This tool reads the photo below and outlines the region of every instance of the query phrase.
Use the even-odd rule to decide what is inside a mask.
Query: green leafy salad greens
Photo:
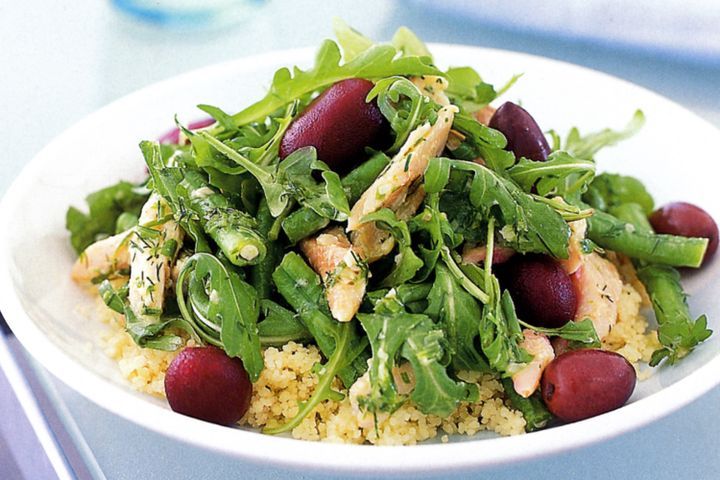
[[[558,328],[535,328],[530,318],[519,318],[511,295],[502,288],[491,262],[467,262],[461,253],[467,248],[482,247],[487,259],[500,250],[568,259],[572,243],[570,221],[587,220],[587,237],[582,242],[585,253],[613,251],[631,258],[651,299],[659,327],[660,347],[650,364],[675,363],[711,334],[705,317],[691,318],[676,267],[699,266],[708,241],[653,233],[647,219],[654,201],[637,178],[597,172],[594,156],[601,149],[633,135],[645,118],[638,110],[627,128],[582,135],[574,128],[564,140],[551,131],[552,152],[546,162],[516,157],[507,147],[505,135],[476,120],[479,113],[519,79],[515,77],[497,89],[471,67],[438,68],[426,46],[410,31],[402,27],[389,44],[376,44],[338,20],[335,26],[338,41],[326,40],[317,52],[314,65],[307,70],[282,68],[276,72],[264,98],[231,115],[215,106],[200,105],[217,123],[193,132],[177,122],[182,134],[179,145],[144,141],[139,146],[150,176],[141,186],[122,182],[87,196],[88,214],[70,207],[66,218],[73,248],[87,262],[92,262],[94,248],[108,244],[103,258],[114,261],[90,273],[108,307],[125,315],[127,331],[140,347],[168,350],[182,348],[187,338],[223,349],[228,356],[240,358],[253,382],[264,370],[262,348],[292,341],[317,345],[325,361],[314,370],[319,382],[311,398],[300,406],[298,415],[286,424],[267,427],[269,434],[292,430],[320,401],[342,399],[358,379],[366,374],[370,387],[357,399],[361,408],[377,417],[412,401],[422,412],[447,417],[462,403],[478,399],[478,385],[461,380],[463,371],[490,373],[502,379],[509,401],[526,417],[528,431],[545,426],[551,418],[537,394],[526,398],[514,391],[512,377],[534,359],[523,345],[523,329],[566,340],[576,348],[600,347],[600,340],[589,317]],[[412,181],[413,192],[422,194],[413,209],[387,203],[361,217],[393,248],[372,263],[360,255],[333,265],[331,272],[315,267],[306,243],[337,226],[343,233],[358,201],[393,165],[394,159],[417,130],[435,125],[444,105],[418,85],[417,79],[437,78],[455,111],[448,140],[439,154],[432,154],[420,177]],[[387,123],[390,138],[383,147],[367,145],[364,157],[348,172],[334,172],[311,145],[280,158],[280,144],[289,127],[317,96],[339,81],[358,77],[375,83],[366,100],[375,102]],[[329,292],[343,281],[349,264],[363,285],[362,297],[350,321],[338,322]],[[411,392],[399,388],[394,372],[401,364],[410,364],[414,380]],[[410,170],[411,155],[405,158],[405,172]],[[148,218],[151,203],[157,214]]]

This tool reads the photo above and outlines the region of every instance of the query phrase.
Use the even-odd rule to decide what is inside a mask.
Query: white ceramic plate
[[[716,335],[675,368],[659,368],[653,377],[639,384],[627,406],[593,419],[516,437],[497,438],[487,435],[453,438],[449,444],[436,443],[402,448],[342,445],[299,441],[214,425],[174,413],[162,401],[132,391],[120,375],[116,365],[103,354],[99,338],[104,328],[89,312],[94,302],[71,283],[68,272],[75,258],[63,225],[68,205],[82,206],[85,194],[120,179],[140,180],[145,172],[137,145],[140,139],[154,138],[172,126],[174,113],[185,121],[204,116],[193,107],[200,102],[218,105],[231,112],[260,97],[276,67],[298,63],[304,67],[312,63],[312,50],[293,50],[247,58],[206,68],[145,88],[90,115],[53,141],[28,165],[5,196],[0,207],[0,309],[21,342],[52,373],[97,404],[129,420],[183,442],[251,460],[312,471],[365,473],[442,472],[490,466],[579,447],[626,432],[676,410],[720,383],[720,335]],[[720,142],[720,131],[677,104],[627,82],[569,64],[510,52],[449,45],[431,46],[439,65],[472,65],[489,81],[500,85],[514,73],[526,73],[505,99],[522,101],[542,127],[564,132],[576,124],[585,132],[609,126],[623,127],[637,107],[645,110],[647,125],[635,138],[598,156],[601,168],[636,175],[644,180],[659,203],[681,199],[700,204],[716,218],[720,218],[717,184],[709,154]],[[720,328],[720,307],[715,300],[720,265],[718,261],[686,279],[693,314],[707,313],[714,329]]]

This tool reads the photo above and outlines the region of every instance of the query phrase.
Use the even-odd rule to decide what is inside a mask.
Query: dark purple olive
[[[223,425],[231,425],[239,421],[249,408],[252,392],[252,384],[244,367],[239,359],[229,357],[221,350],[215,347],[189,347],[180,352],[172,361],[166,373],[164,385],[167,398],[173,411],[206,421]]]
[[[630,363],[622,356],[614,352],[592,349],[583,349],[567,352],[557,357],[545,368],[541,381],[541,391],[543,400],[551,413],[566,422],[572,422],[592,417],[618,408],[624,405],[633,393],[636,382],[636,372]]]
[[[313,145],[317,149],[318,158],[326,163],[332,169],[338,171],[349,171],[361,159],[366,146],[377,146],[384,136],[387,122],[374,101],[366,102],[366,96],[373,87],[373,83],[367,80],[354,78],[341,81],[333,85],[314,100],[308,106],[291,124],[285,133],[280,146],[280,157],[284,158],[297,149]]]
[[[490,120],[489,127],[498,130],[504,134],[508,142],[506,149],[512,151],[517,158],[523,157],[538,161],[546,161],[551,151],[547,141],[540,128],[531,115],[523,108],[511,102],[506,102],[498,108]]]
[[[508,290],[515,304],[519,318],[537,327],[555,328],[559,327],[574,319],[577,308],[577,295],[570,278],[557,261],[549,257],[540,255],[517,255],[498,270],[503,287]]]
[[[713,256],[718,247],[718,226],[710,215],[704,210],[692,204],[683,202],[675,202],[666,205],[652,213],[649,219],[654,230],[658,233],[677,235],[687,237],[694,237],[709,238],[709,243],[703,260],[704,264]]]

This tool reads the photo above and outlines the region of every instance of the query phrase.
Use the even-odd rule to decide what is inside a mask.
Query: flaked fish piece
[[[156,319],[162,312],[164,301],[166,286],[171,274],[171,267],[183,240],[184,232],[173,218],[171,208],[159,194],[153,192],[143,207],[140,215],[139,224],[129,242],[130,263],[129,302],[133,313],[139,318],[149,321]]]
[[[179,276],[182,270],[187,263],[191,256],[191,253],[187,251],[184,251],[179,253],[175,261],[172,266],[169,281],[167,282],[166,289],[167,292],[173,291],[176,286]]]
[[[396,210],[405,200],[410,192],[411,185],[423,175],[430,159],[440,154],[445,146],[457,107],[450,105],[440,109],[434,126],[427,122],[415,129],[409,136],[405,143],[391,161],[388,167],[362,195],[352,208],[348,223],[348,231],[353,231],[359,228],[362,223],[362,217],[386,207]]]
[[[582,250],[582,242],[585,238],[587,229],[587,223],[586,219],[579,219],[581,220],[572,221],[568,223],[571,233],[569,240],[568,257],[567,259],[560,259],[558,260],[562,268],[570,275],[574,274],[583,264],[585,255]]]
[[[350,234],[351,241],[355,249],[360,255],[362,259],[368,263],[372,263],[388,255],[394,249],[395,241],[390,232],[384,230],[377,226],[375,222],[371,222],[363,225],[358,229]],[[402,204],[396,207],[396,217],[401,220],[408,220],[413,216],[423,202],[425,195],[424,186],[420,185],[407,196]]]
[[[618,302],[620,298],[623,286],[623,282],[617,269],[613,264],[596,253],[592,253],[584,256],[583,264],[571,277],[578,295],[578,306],[575,319],[579,321],[590,317],[600,340],[604,339],[617,321],[618,313]]]
[[[97,241],[86,248],[80,255],[73,266],[71,272],[71,277],[76,283],[83,284],[90,283],[97,278],[104,278],[120,272],[125,271],[130,267],[130,256],[128,246],[129,240],[133,233],[133,230],[129,230],[110,237]]]
[[[378,227],[374,222],[366,224],[368,226],[362,226],[358,230],[351,232],[350,236],[355,249],[363,260],[367,263],[372,263],[386,256],[393,250],[395,243],[391,233]]]
[[[539,386],[541,378],[545,368],[555,357],[555,353],[550,341],[547,336],[529,329],[524,329],[523,334],[524,338],[519,345],[534,357],[525,367],[512,375],[513,386],[516,392],[523,397],[527,398],[535,392]]]
[[[341,322],[348,322],[356,315],[366,290],[368,271],[360,256],[348,239],[341,227],[332,227],[316,236],[302,240],[299,245],[301,250],[308,260],[311,266],[322,278],[329,307],[334,318]]]
[[[421,75],[421,76],[410,77],[411,82],[419,89],[421,93],[432,100],[439,105],[444,106],[450,105],[450,101],[445,92],[449,85],[448,81],[443,77],[431,75]]]
[[[351,233],[352,243],[361,254],[363,259],[370,263],[390,253],[395,242],[389,233],[378,228],[373,222],[362,223],[362,219],[367,215],[386,207],[392,209],[400,219],[409,219],[417,210],[425,197],[425,192],[422,186],[417,186],[416,182],[422,177],[430,159],[440,154],[445,146],[457,107],[450,105],[440,109],[435,124],[425,123],[413,131],[387,168],[363,194],[352,208],[347,230]]]

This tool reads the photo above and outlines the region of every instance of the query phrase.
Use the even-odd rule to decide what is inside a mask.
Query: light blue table
[[[316,44],[330,33],[330,18],[339,15],[373,38],[386,39],[399,24],[406,24],[428,41],[464,43],[523,51],[577,63],[622,77],[672,98],[720,126],[720,61],[714,64],[687,61],[677,55],[617,49],[469,23],[463,18],[424,10],[412,2],[375,0],[326,2],[274,1],[236,28],[209,33],[180,34],[153,30],[118,16],[107,3],[97,0],[76,0],[72,2],[29,1],[0,3],[0,104],[3,120],[0,195],[22,167],[42,146],[81,117],[116,98],[148,84],[208,64],[275,49]],[[640,430],[600,444],[552,457],[466,476],[472,478],[514,479],[519,478],[605,478],[702,479],[720,478],[720,389],[715,389],[685,409]],[[40,388],[60,412],[59,417],[71,429],[78,448],[88,447],[100,469],[111,479],[198,478],[310,478],[301,473],[271,471],[262,466],[245,464],[175,443],[122,420],[88,402],[40,371]],[[1,432],[6,443],[15,440],[8,419],[0,418]],[[6,388],[0,395],[11,395]]]

